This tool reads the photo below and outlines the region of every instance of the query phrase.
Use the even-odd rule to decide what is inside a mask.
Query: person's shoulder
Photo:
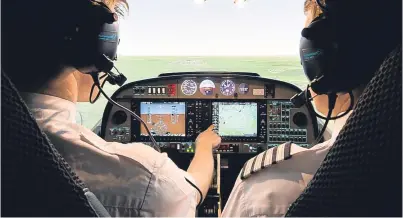
[[[304,153],[310,153],[309,149],[288,142],[271,148],[250,159],[245,163],[239,174],[223,212],[223,216],[250,217],[250,216],[271,217],[284,215],[288,207],[298,196],[301,190],[301,172],[298,165],[301,160],[306,159]]]
[[[261,172],[266,170],[276,165],[280,165],[294,157],[297,157],[306,152],[309,152],[309,149],[301,147],[297,145],[290,142],[285,143],[269,149],[263,152],[248,160],[244,165],[240,173],[240,179],[245,180],[255,174],[261,173]]]

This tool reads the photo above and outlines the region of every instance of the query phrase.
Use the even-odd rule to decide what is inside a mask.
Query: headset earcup
[[[318,94],[325,94],[332,90],[334,86],[333,80],[334,76],[333,70],[337,52],[335,49],[329,26],[325,17],[321,16],[313,21],[308,27],[303,29],[301,33],[300,48],[300,58],[305,74],[311,83],[312,89]]]
[[[90,73],[95,72],[110,71],[113,66],[112,62],[109,60],[115,60],[117,55],[117,47],[119,43],[119,27],[117,14],[113,13],[106,5],[101,2],[95,2],[90,0],[91,4],[88,4],[86,9],[81,11],[76,17],[73,28],[75,29],[68,32],[66,45],[63,50],[66,50],[64,59],[65,59],[66,64],[71,65],[83,73]]]
[[[119,26],[118,22],[115,22],[111,24],[107,24],[107,23],[102,26],[102,29],[98,36],[98,50],[99,54],[103,54],[107,56],[110,60],[115,60],[117,56],[117,49],[120,42],[119,33]]]

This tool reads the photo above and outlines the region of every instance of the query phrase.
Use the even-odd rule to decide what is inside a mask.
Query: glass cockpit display
[[[258,120],[258,104],[254,102],[212,102],[212,122],[215,126],[215,129],[220,136],[229,137],[257,137],[258,133],[258,125],[256,121]]]
[[[185,118],[186,106],[184,102],[140,102],[140,111],[141,117],[145,122],[150,131],[153,136],[185,136],[186,132],[185,125]],[[147,132],[143,126],[141,126],[141,130],[140,132],[141,136],[148,136]]]

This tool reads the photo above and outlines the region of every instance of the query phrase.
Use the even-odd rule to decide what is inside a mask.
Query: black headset
[[[87,74],[105,72],[108,77],[105,81],[122,86],[126,79],[124,75],[119,72],[119,74],[115,74],[110,71],[115,67],[112,61],[117,60],[117,49],[120,41],[119,32],[118,15],[110,10],[104,3],[93,0],[77,0],[77,2],[81,1],[80,4],[83,4],[76,19],[72,18],[73,22],[64,37],[65,61],[70,65],[74,67],[83,73]]]
[[[325,123],[315,143],[320,142],[322,138],[329,121],[345,116],[353,107],[354,98],[352,90],[360,85],[362,79],[357,74],[354,78],[354,72],[350,72],[352,68],[348,67],[351,62],[347,60],[351,57],[351,49],[346,44],[342,35],[338,34],[338,30],[335,26],[332,17],[333,14],[329,13],[328,8],[321,4],[320,0],[316,0],[316,2],[323,12],[310,23],[308,27],[304,28],[301,33],[300,46],[300,59],[305,74],[310,82],[307,89],[291,98],[291,102],[297,107],[301,107],[315,97],[311,97],[308,90],[309,86],[317,95],[327,94],[329,99],[328,112],[326,118],[315,112],[316,116],[322,119],[325,119]],[[330,117],[335,106],[338,93],[349,93],[350,97],[350,106],[347,111],[335,117]]]
[[[320,0],[315,0],[323,12],[311,22],[309,26],[303,29],[301,33],[300,48],[299,47],[301,63],[305,74],[309,80],[311,89],[317,94],[346,93],[357,87],[362,83],[362,79],[351,65],[352,65],[354,49],[350,47],[345,36],[347,34],[340,34],[334,22],[334,16],[328,8],[321,4]],[[361,55],[357,53],[356,55]]]
[[[322,9],[323,13],[313,20],[308,27],[304,28],[301,33],[300,46],[299,50],[301,63],[305,74],[309,80],[311,89],[318,94],[347,93],[358,87],[366,84],[372,78],[373,74],[378,69],[387,53],[396,46],[396,43],[401,43],[401,37],[393,36],[388,36],[388,39],[381,43],[377,39],[384,36],[382,32],[392,21],[383,18],[384,14],[378,16],[381,16],[375,24],[366,20],[366,16],[377,16],[377,6],[377,1],[364,1],[368,7],[363,7],[363,1],[338,0],[327,0],[324,6],[321,0],[316,0],[317,5]],[[385,7],[393,7],[387,4],[394,5],[387,2]],[[363,15],[351,17],[352,14],[359,15]],[[386,24],[380,22],[383,21],[390,22]]]
[[[363,78],[358,74],[360,73],[354,65],[354,55],[362,55],[354,52],[354,48],[351,48],[347,34],[339,34],[340,30],[334,21],[338,15],[337,10],[338,5],[334,6],[334,1],[331,10],[326,6],[322,5],[321,0],[316,0],[316,2],[323,12],[310,23],[307,28],[302,29],[299,49],[301,64],[305,74],[309,81],[309,86],[317,95],[335,95],[339,93],[351,93],[353,89],[359,86],[363,83]],[[312,99],[307,89],[296,95],[291,100],[296,106],[300,107]],[[319,115],[323,119],[325,118]]]
[[[379,67],[387,54],[401,41],[401,28],[399,33],[388,36],[388,39],[380,43],[378,39],[384,36],[383,30],[387,30],[389,25],[394,21],[386,20],[396,18],[377,14],[378,6],[377,8],[378,1],[364,1],[367,6],[364,11],[362,8],[363,1],[339,0],[326,0],[326,5],[322,5],[321,0],[316,0],[317,5],[322,9],[323,13],[312,21],[309,26],[303,29],[301,33],[300,48],[300,59],[305,74],[310,82],[306,90],[294,96],[290,99],[294,106],[300,107],[312,100],[315,96],[311,97],[308,90],[309,86],[317,95],[327,95],[329,99],[329,111],[327,117],[322,116],[315,112],[316,116],[325,120],[324,126],[317,140],[318,143],[322,137],[329,120],[333,120],[342,117],[352,110],[354,105],[354,97],[352,91],[356,88],[369,82],[375,72]],[[341,93],[348,93],[350,96],[350,105],[346,112],[335,117],[330,117],[335,106],[337,95]],[[394,7],[402,0],[395,0],[393,4],[386,3],[388,13],[392,9],[394,16],[401,12],[401,7]],[[388,19],[379,19],[375,24],[367,20],[368,16],[377,16],[377,15]],[[357,12],[363,13],[363,16],[356,16],[352,19],[349,15]],[[383,21],[391,22],[385,25]],[[351,29],[355,33],[350,33]]]
[[[82,73],[91,75],[93,79],[94,83],[91,90],[90,98],[90,102],[94,103],[102,93],[110,103],[124,110],[133,116],[137,120],[143,124],[152,142],[152,147],[159,151],[158,145],[144,121],[135,113],[116,102],[107,95],[102,88],[105,82],[107,81],[114,85],[122,86],[127,78],[114,66],[113,61],[117,59],[117,48],[120,42],[119,33],[118,16],[114,13],[102,2],[91,0],[76,0],[74,6],[77,11],[71,19],[67,20],[66,26],[60,24],[62,31],[66,32],[63,36],[63,58],[64,64],[74,67]],[[99,91],[94,100],[91,97],[95,86],[98,87]],[[119,74],[111,73],[113,67]],[[107,77],[101,85],[100,78]],[[99,78],[101,72],[107,73]]]

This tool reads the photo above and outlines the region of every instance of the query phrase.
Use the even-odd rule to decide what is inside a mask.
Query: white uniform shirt
[[[124,144],[113,142],[107,142],[91,131],[75,122],[76,112],[76,105],[72,102],[52,96],[28,93],[21,93],[24,99],[42,130],[46,133],[50,140],[80,178],[97,197],[112,216],[183,216],[195,216],[198,192],[186,181],[185,177],[196,184],[191,175],[181,169],[164,153],[160,153],[148,146],[140,143]]]
[[[309,149],[303,148],[295,144],[291,144],[290,152],[292,156],[290,159],[284,160],[260,170],[252,175],[243,180],[238,176],[232,191],[223,211],[222,217],[264,217],[283,216],[287,211],[289,207],[299,196],[313,177],[322,162],[336,139],[340,131],[346,122],[352,111],[345,116],[335,121],[331,139],[316,145]],[[284,149],[283,144],[278,150]]]

